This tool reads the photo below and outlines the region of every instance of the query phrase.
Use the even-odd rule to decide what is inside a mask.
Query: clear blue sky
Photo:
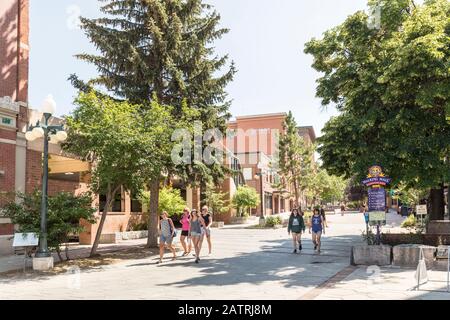
[[[331,107],[322,111],[320,100],[315,97],[316,80],[319,75],[311,68],[312,58],[303,53],[304,44],[313,37],[320,37],[324,31],[344,21],[347,16],[357,11],[366,9],[366,0],[208,0],[222,16],[222,25],[232,30],[216,43],[217,53],[228,53],[235,62],[238,69],[234,82],[227,89],[233,101],[231,111],[234,116],[267,113],[293,111],[299,125],[313,125],[318,136],[326,121],[337,112]],[[38,108],[47,94],[52,92],[58,105],[57,115],[68,114],[73,108],[72,101],[76,92],[66,78],[73,72],[85,80],[97,74],[95,68],[74,58],[74,54],[84,52],[93,52],[94,49],[81,30],[72,27],[75,16],[79,10],[82,16],[95,17],[100,16],[98,0],[30,0],[31,46],[30,71],[30,103],[33,108]]]

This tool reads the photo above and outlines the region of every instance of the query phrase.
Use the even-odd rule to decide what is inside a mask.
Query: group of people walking
[[[198,212],[195,208],[191,211],[189,208],[185,208],[180,220],[182,227],[180,241],[184,251],[182,255],[184,257],[190,254],[193,246],[194,249],[195,263],[200,263],[200,255],[205,236],[207,240],[210,255],[212,253],[211,230],[211,226],[213,221],[207,206],[203,206],[201,212]],[[162,263],[166,245],[173,255],[172,260],[176,260],[177,257],[176,252],[173,246],[173,239],[177,236],[176,229],[172,220],[169,216],[167,212],[163,212],[160,218],[160,257],[158,263]]]
[[[302,251],[302,234],[305,233],[306,225],[304,219],[304,214],[301,210],[297,209],[293,209],[288,223],[288,234],[293,236],[292,237],[294,249],[293,253],[297,253]],[[309,224],[309,233],[312,234],[312,241],[314,246],[314,250],[321,254],[321,238],[322,234],[325,234],[326,223],[326,219],[325,210],[322,208],[315,208],[313,214],[310,219]]]

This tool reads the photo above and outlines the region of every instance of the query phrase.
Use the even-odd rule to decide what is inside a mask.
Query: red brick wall
[[[37,188],[41,187],[42,169],[42,155],[40,152],[29,150],[27,150],[26,169],[26,192],[29,193],[33,192]]]
[[[5,235],[10,235],[14,234],[14,225],[10,224],[0,224],[0,236]]]
[[[0,171],[4,171],[4,175],[0,175],[0,191],[3,195],[0,198],[0,206],[3,205],[6,200],[3,194],[10,192],[14,192],[15,188],[15,145],[10,144],[0,143]],[[0,132],[2,131],[0,128]]]
[[[73,182],[67,181],[55,180],[49,179],[48,188],[48,193],[50,196],[55,194],[59,192],[70,192],[75,193],[75,192],[80,186],[81,185],[77,182]]]
[[[13,98],[13,100],[27,102],[28,96],[28,66],[29,54],[28,56],[29,31],[28,0],[1,0],[0,3],[0,97],[9,96]]]

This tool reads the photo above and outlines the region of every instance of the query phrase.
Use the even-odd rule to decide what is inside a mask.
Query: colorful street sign
[[[369,168],[369,173],[367,177],[367,178],[362,181],[363,184],[369,187],[374,186],[385,186],[391,183],[392,179],[388,177],[386,177],[381,166],[376,165]]]

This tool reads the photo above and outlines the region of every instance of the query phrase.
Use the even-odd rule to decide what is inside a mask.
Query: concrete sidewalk
[[[417,290],[417,281],[415,277],[416,270],[412,269],[402,269],[394,267],[378,267],[374,266],[364,267],[361,266],[345,278],[329,286],[317,289],[313,299],[318,300],[450,300],[450,292],[447,292],[447,273],[445,272],[428,270],[428,281],[420,285],[419,290]]]
[[[147,239],[140,239],[136,240],[131,240],[123,241],[117,244],[109,244],[99,245],[98,253],[107,253],[119,251],[128,249],[135,246],[143,246],[147,243]],[[24,261],[24,255],[12,255],[8,256],[0,257],[0,274],[6,272],[19,270],[23,269]],[[91,245],[69,245],[69,255],[70,259],[76,259],[85,258],[89,257],[91,249]],[[60,260],[57,254],[53,253],[55,263],[60,262]],[[31,260],[27,260],[27,268],[31,268]],[[65,258],[65,254],[63,251],[61,254],[63,258]]]

